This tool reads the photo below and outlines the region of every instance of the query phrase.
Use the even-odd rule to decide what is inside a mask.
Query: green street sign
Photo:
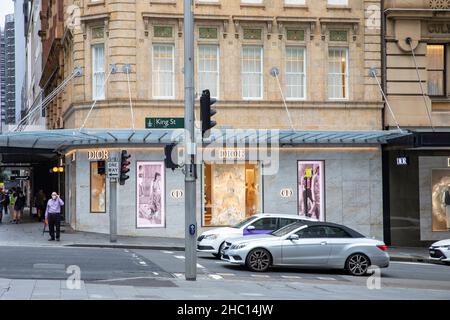
[[[149,129],[183,129],[185,125],[184,120],[184,118],[146,118],[146,128]]]

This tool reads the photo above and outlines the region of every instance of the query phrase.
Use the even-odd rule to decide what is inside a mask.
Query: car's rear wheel
[[[219,247],[218,253],[214,253],[213,256],[218,259],[220,259],[222,254],[223,253],[221,253],[225,244],[225,242],[223,242]]]
[[[272,262],[272,258],[270,254],[266,249],[260,248],[256,248],[249,252],[246,259],[246,265],[251,271],[260,272],[264,272],[268,270]]]
[[[366,275],[370,266],[370,259],[365,255],[361,253],[356,253],[354,254],[353,254],[347,259],[346,264],[346,270],[351,274],[354,276],[362,276]]]

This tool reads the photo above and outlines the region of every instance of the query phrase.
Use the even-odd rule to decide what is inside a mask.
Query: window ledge
[[[161,0],[150,0],[150,5],[169,5],[176,6],[177,4],[176,0],[167,1]]]
[[[89,7],[93,7],[103,5],[103,6],[105,5],[105,1],[98,1],[96,2],[88,2],[87,5]]]
[[[263,3],[257,4],[259,3],[241,3],[240,6],[242,8],[247,7],[254,8],[258,8],[265,9],[265,4]]]
[[[345,10],[352,11],[352,8],[350,6],[340,5],[327,5],[327,10]]]
[[[211,1],[196,1],[195,4],[196,7],[202,7],[211,6],[221,8],[221,4],[218,0],[217,2]]]
[[[308,5],[298,5],[290,4],[286,4],[283,6],[285,10],[288,9],[296,9],[309,10],[309,9]]]

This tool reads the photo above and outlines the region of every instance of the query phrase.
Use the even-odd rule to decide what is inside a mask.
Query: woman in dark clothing
[[[24,206],[25,208],[26,199],[24,194],[23,191],[19,190],[17,194],[17,199],[14,206],[14,209],[16,213],[16,217],[15,222],[17,224],[19,223],[23,214]]]

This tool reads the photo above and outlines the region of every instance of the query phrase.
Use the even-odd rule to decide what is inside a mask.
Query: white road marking
[[[160,274],[156,272],[151,272],[156,276]]]
[[[174,273],[173,275],[178,278],[182,278],[185,276],[183,274],[179,273]]]
[[[334,278],[328,277],[317,277],[318,280],[333,281],[338,281]]]
[[[217,273],[217,275],[224,276],[235,276],[235,274],[231,273]]]
[[[219,264],[228,264],[228,262],[224,261],[217,261],[214,263]]]
[[[301,277],[299,276],[287,276],[283,275],[280,277],[287,279],[301,279]]]
[[[173,252],[171,251],[161,251],[164,253],[169,254],[173,254]]]
[[[143,265],[147,265],[148,264],[143,261],[140,261],[139,264]]]
[[[271,276],[267,275],[251,275],[251,277],[260,278],[268,278]]]
[[[215,274],[210,274],[209,277],[215,280],[219,280],[224,278],[223,277],[219,275]]]
[[[197,267],[201,269],[205,269],[205,267],[199,264],[197,264]]]
[[[389,262],[392,264],[405,264],[414,265],[418,265],[425,266],[423,265],[432,266],[440,266],[437,264],[426,263],[416,262],[406,262],[394,261]]]
[[[240,295],[245,296],[256,296],[254,297],[260,296],[264,296],[263,294],[253,293],[240,293]]]
[[[184,260],[186,258],[183,256],[174,256],[175,258]]]

